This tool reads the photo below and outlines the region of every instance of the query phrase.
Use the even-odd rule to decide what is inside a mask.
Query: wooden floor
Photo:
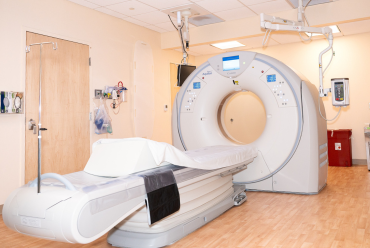
[[[309,196],[286,194],[247,192],[248,201],[241,206],[233,208],[212,222],[174,244],[169,248],[198,247],[320,247],[370,247],[370,173],[365,166],[354,166],[350,168],[329,167],[328,186],[318,195]],[[111,247],[106,241],[106,235],[89,245],[73,245],[47,241],[25,236],[10,230],[5,226],[1,217],[0,224],[0,247],[27,247],[31,248],[40,247]]]

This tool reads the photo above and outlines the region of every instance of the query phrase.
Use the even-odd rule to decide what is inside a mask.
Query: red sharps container
[[[328,150],[329,166],[335,166],[348,167],[352,166],[352,142],[351,144],[352,129],[339,129],[337,130],[327,130],[328,146]]]

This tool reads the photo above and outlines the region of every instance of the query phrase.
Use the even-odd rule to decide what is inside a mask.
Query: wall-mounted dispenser
[[[0,114],[23,114],[23,106],[24,96],[23,92],[16,92],[8,91],[10,92],[2,91],[0,93]]]

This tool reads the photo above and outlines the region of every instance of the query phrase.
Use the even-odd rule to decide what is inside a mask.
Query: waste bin
[[[348,167],[352,166],[352,142],[351,144],[352,129],[338,129],[336,130],[327,130],[328,146],[328,152],[329,166],[337,166]]]

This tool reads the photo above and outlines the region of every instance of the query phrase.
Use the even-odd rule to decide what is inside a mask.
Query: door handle
[[[29,130],[33,130],[33,134],[36,134],[37,132],[36,128],[36,124],[34,120],[32,119],[30,119],[28,123],[28,128]]]

